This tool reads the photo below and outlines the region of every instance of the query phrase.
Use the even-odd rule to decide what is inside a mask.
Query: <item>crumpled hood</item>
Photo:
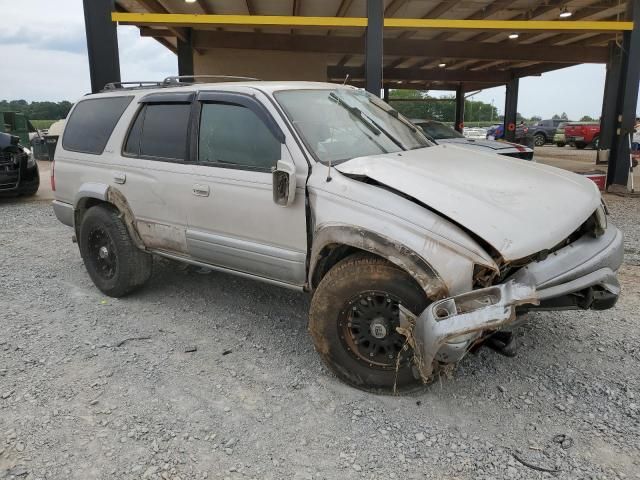
[[[512,143],[493,140],[483,139],[455,138],[445,139],[437,140],[437,144],[456,144],[461,146],[474,147],[480,147],[490,149],[498,153],[502,150],[522,149],[522,151],[531,151],[528,147]]]
[[[595,184],[585,177],[549,166],[503,157],[490,153],[473,152],[464,148],[449,144],[398,153],[355,158],[334,167],[343,174],[367,177],[416,199],[436,211],[458,223],[490,244],[507,260],[519,259],[555,246],[577,229],[600,205],[600,195]]]

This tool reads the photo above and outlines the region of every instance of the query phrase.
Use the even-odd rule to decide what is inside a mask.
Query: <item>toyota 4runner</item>
[[[406,391],[430,380],[441,366],[456,363],[472,348],[521,318],[520,314],[535,309],[605,309],[614,306],[620,290],[616,275],[623,256],[621,232],[607,222],[606,209],[595,184],[586,178],[548,166],[470,150],[453,144],[434,145],[414,126],[379,98],[356,88],[323,83],[242,81],[207,84],[184,84],[172,79],[142,88],[112,86],[101,93],[81,98],[70,113],[51,168],[55,216],[74,229],[82,258],[93,283],[107,295],[118,297],[132,293],[150,278],[154,255],[236,274],[312,293],[309,328],[315,347],[332,372],[351,385],[373,391]]]

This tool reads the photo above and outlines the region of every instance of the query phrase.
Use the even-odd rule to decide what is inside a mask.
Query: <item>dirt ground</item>
[[[320,363],[306,330],[309,296],[220,273],[202,274],[174,263],[156,261],[151,282],[141,293],[119,300],[104,297],[90,282],[69,229],[57,222],[47,201],[0,200],[0,478],[17,479],[394,479],[599,479],[640,478],[640,229],[640,200],[607,196],[613,222],[625,231],[625,264],[620,274],[624,292],[617,306],[609,311],[536,313],[518,332],[518,356],[509,359],[487,349],[465,358],[451,378],[441,378],[418,395],[398,397],[369,395],[342,384]]]

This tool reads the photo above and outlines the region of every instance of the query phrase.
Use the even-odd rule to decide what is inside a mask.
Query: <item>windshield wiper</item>
[[[376,121],[369,117],[365,115],[366,118],[371,122],[379,129],[395,144],[401,149],[405,151],[409,149],[405,146],[389,132],[376,122]]]
[[[350,113],[360,120],[372,133],[379,136],[382,132],[369,118],[364,116],[362,111],[356,107],[350,105],[340,98],[333,92],[329,93],[329,98],[344,108]]]

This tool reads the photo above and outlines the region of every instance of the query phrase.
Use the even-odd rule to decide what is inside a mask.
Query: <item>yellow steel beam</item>
[[[222,26],[277,27],[314,27],[334,29],[347,28],[363,28],[367,26],[367,17],[327,17],[293,16],[237,15],[164,14],[148,13],[130,13],[112,12],[112,21],[138,25],[159,25],[179,27],[210,25]],[[408,29],[471,30],[515,31],[573,31],[596,32],[617,32],[633,29],[633,22],[623,21],[536,21],[522,20],[518,21],[504,20],[464,20],[387,18],[383,21],[386,28]]]

